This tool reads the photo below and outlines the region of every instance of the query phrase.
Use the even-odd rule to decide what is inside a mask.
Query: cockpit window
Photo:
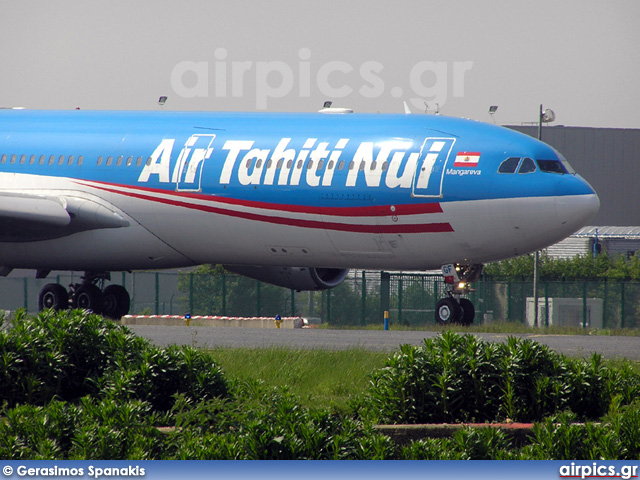
[[[569,174],[575,175],[576,173],[565,157],[556,150],[554,150],[558,157]]]
[[[537,160],[538,165],[541,171],[544,172],[560,174],[567,174],[569,173],[562,162],[559,160]]]
[[[530,158],[525,158],[522,162],[518,171],[519,174],[530,173],[531,173],[536,171],[536,166],[532,159]]]
[[[501,163],[499,167],[498,173],[515,173],[521,158],[516,157],[510,157]]]

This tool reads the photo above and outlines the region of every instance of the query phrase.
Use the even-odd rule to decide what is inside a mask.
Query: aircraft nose
[[[567,225],[567,230],[574,232],[586,225],[599,211],[600,203],[599,197],[590,185],[585,181],[580,179],[587,188],[585,193],[577,195],[564,195],[556,197],[555,205],[556,215],[558,219],[563,226]]]

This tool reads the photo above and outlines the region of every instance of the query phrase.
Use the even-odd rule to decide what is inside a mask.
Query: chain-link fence
[[[233,274],[206,274],[191,272],[142,272],[115,274],[111,281],[125,286],[131,295],[131,314],[147,314],[253,316],[304,316],[337,326],[362,326],[382,323],[384,310],[390,311],[391,322],[415,328],[434,323],[436,303],[445,296],[443,278],[437,274],[416,274],[353,270],[341,285],[333,289],[321,292],[296,292]],[[580,326],[603,328],[638,328],[640,324],[640,283],[616,280],[540,281],[538,291],[538,324]],[[535,317],[532,280],[528,279],[514,280],[498,280],[483,276],[469,296],[476,308],[476,322],[507,321],[533,324]],[[45,279],[0,277],[0,310],[24,309],[36,313],[39,290],[47,283],[55,282],[65,285],[81,282],[78,275],[57,275]]]

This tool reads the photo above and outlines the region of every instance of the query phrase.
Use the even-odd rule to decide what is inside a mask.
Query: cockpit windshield
[[[537,164],[542,172],[561,174],[567,174],[569,173],[563,164],[560,160],[537,160]]]
[[[550,173],[563,174],[574,174],[576,173],[564,156],[554,149],[554,151],[558,158],[555,160],[537,160],[538,165],[541,171]]]

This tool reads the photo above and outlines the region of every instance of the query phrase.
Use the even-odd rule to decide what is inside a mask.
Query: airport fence
[[[437,301],[445,296],[444,282],[440,275],[356,270],[351,272],[341,286],[322,292],[299,292],[267,284],[234,274],[207,274],[192,272],[148,272],[120,273],[113,275],[112,282],[125,286],[131,294],[131,314],[145,314],[251,316],[301,316],[338,326],[363,326],[383,323],[383,311],[389,310],[391,323],[417,327],[433,324]],[[593,328],[640,328],[640,282],[604,279],[589,280],[540,281],[538,291],[538,325],[583,326]],[[476,323],[503,321],[533,324],[535,317],[532,280],[527,278],[503,280],[483,276],[469,296],[476,308]],[[65,285],[81,281],[78,275],[60,274],[44,279],[11,276],[0,279],[0,310],[11,310],[22,308],[36,313],[38,293],[46,283],[56,282]]]

